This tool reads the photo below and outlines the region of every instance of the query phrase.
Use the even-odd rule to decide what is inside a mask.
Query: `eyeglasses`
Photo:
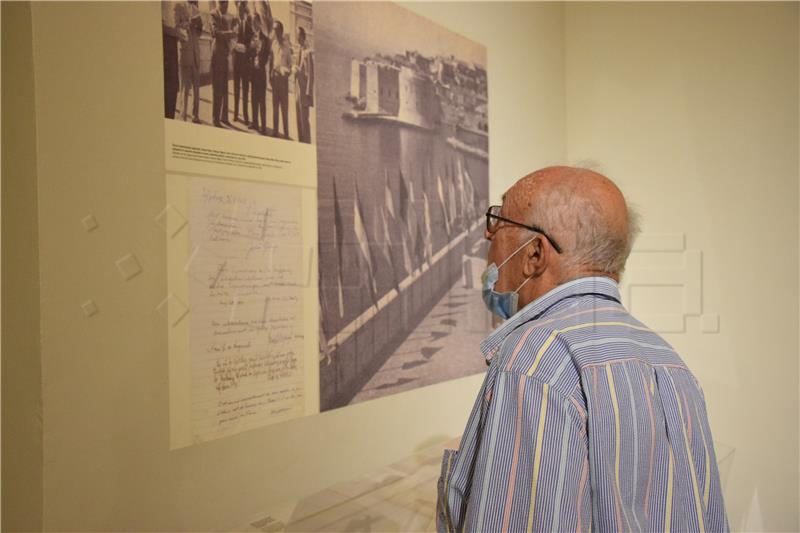
[[[562,253],[560,246],[543,230],[537,226],[533,225],[528,225],[517,222],[504,217],[500,216],[501,206],[497,205],[490,206],[485,215],[486,217],[486,230],[492,234],[502,227],[500,222],[504,222],[508,224],[515,225],[538,233],[544,236],[556,251],[558,254]]]

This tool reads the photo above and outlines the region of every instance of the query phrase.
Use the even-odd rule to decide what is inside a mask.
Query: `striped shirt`
[[[680,357],[662,338],[631,316],[621,304],[617,283],[606,277],[586,277],[562,284],[525,307],[486,338],[480,345],[489,366],[458,450],[445,450],[438,486],[437,525],[439,531],[519,532],[524,531],[729,531],[704,397],[699,384]]]

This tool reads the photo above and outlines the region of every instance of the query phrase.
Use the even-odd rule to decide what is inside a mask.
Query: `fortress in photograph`
[[[474,349],[490,329],[490,317],[481,299],[478,274],[485,262],[486,242],[483,238],[484,211],[488,202],[488,97],[485,47],[391,3],[342,2],[315,5],[318,143],[317,148],[317,181],[320,324],[320,411],[325,411],[485,371],[485,361]]]
[[[406,51],[405,55],[388,56],[379,54],[362,60],[355,59],[351,60],[350,91],[346,98],[353,103],[353,109],[344,114],[346,118],[366,120],[381,120],[426,130],[444,129],[448,135],[447,142],[456,149],[488,160],[487,78],[485,69],[451,57],[426,57],[414,51]]]

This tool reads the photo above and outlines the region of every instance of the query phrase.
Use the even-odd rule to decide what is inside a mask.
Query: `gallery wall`
[[[165,205],[162,51],[158,3],[36,3],[29,12],[3,7],[3,27],[32,25],[33,76],[21,77],[22,93],[35,95],[26,116],[35,117],[36,137],[21,138],[30,154],[35,144],[38,193],[30,189],[34,177],[29,170],[3,177],[25,189],[25,201],[13,205],[21,220],[38,221],[38,236],[27,240],[39,255],[38,284],[20,288],[19,299],[44,303],[28,312],[19,333],[29,345],[14,346],[13,360],[28,369],[23,388],[6,387],[7,343],[4,352],[3,414],[20,400],[28,404],[41,395],[43,430],[29,427],[30,442],[41,442],[41,454],[16,455],[17,474],[30,473],[33,496],[39,491],[43,505],[14,494],[12,480],[3,469],[3,523],[49,530],[226,530],[273,513],[302,496],[389,463],[420,449],[461,433],[481,377],[474,376],[176,450],[170,451],[167,340],[166,320],[155,310],[167,291],[164,230],[154,221]],[[495,199],[516,177],[534,168],[557,162],[564,157],[563,6],[554,4],[493,3],[439,3],[410,6],[423,15],[488,46],[492,194]],[[114,261],[134,253],[143,271],[125,282]],[[3,77],[25,74],[25,64],[4,64]],[[37,269],[30,256],[13,255],[20,268]],[[98,312],[88,318],[80,305],[93,299]],[[81,221],[91,213],[99,225],[88,232]],[[35,408],[25,409],[24,416],[37,417]],[[31,361],[41,357],[41,374]]]
[[[26,3],[7,3],[2,6],[2,102],[3,116],[1,133],[3,142],[2,172],[3,180],[2,209],[3,213],[2,250],[5,260],[2,266],[2,316],[3,322],[2,355],[2,525],[4,530],[42,529],[42,424],[41,369],[39,327],[39,250],[36,244],[38,233],[36,159],[35,105],[34,101],[30,5]]]
[[[10,529],[87,530],[224,530],[271,514],[304,495],[371,470],[461,432],[481,376],[453,381],[169,452],[167,328],[156,308],[166,290],[164,233],[154,220],[165,204],[161,40],[158,3],[2,3],[4,156],[13,148],[14,159],[3,157],[4,338],[3,343],[3,524]],[[615,179],[644,216],[644,236],[682,236],[683,250],[702,253],[702,315],[685,315],[683,332],[664,333],[699,377],[705,391],[715,440],[725,452],[725,496],[732,528],[748,530],[796,530],[798,526],[798,227],[798,13],[797,4],[640,4],[458,3],[408,3],[412,10],[488,46],[491,147],[490,195],[493,200],[528,170],[558,162],[590,160]],[[632,290],[632,311],[665,312],[659,305],[681,304],[671,287]],[[143,272],[127,282],[121,279],[113,262],[130,252],[138,256]],[[665,261],[657,248],[632,256],[631,272]],[[80,304],[94,299],[99,312],[87,319]],[[94,214],[99,227],[88,233],[80,220]],[[682,251],[667,259],[681,269]],[[9,55],[14,46],[25,54]]]
[[[685,331],[664,334],[699,378],[705,393],[724,484],[724,491],[731,528],[748,531],[793,531],[798,529],[798,337],[798,234],[798,3],[606,4],[569,4],[566,8],[567,159],[593,161],[616,180],[643,215],[643,235],[681,234],[685,239],[685,251],[699,251],[702,258],[702,312],[718,315],[718,332],[707,332],[702,316],[685,316]],[[637,300],[636,290],[629,304],[633,313],[668,313],[675,292],[672,287],[636,288],[643,297],[658,296],[659,302]],[[633,253],[629,272],[674,260],[672,255],[652,247],[649,252]]]

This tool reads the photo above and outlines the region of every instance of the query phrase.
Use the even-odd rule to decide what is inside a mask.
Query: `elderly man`
[[[551,166],[520,179],[503,197],[503,205],[488,209],[486,237],[491,242],[483,289],[484,302],[496,314],[505,320],[481,345],[489,367],[458,450],[445,450],[437,507],[437,524],[440,531],[477,530],[491,532],[547,531],[728,531],[713,443],[701,387],[677,353],[659,336],[629,314],[621,304],[617,285],[637,231],[637,221],[619,189],[608,178],[587,169]]]

